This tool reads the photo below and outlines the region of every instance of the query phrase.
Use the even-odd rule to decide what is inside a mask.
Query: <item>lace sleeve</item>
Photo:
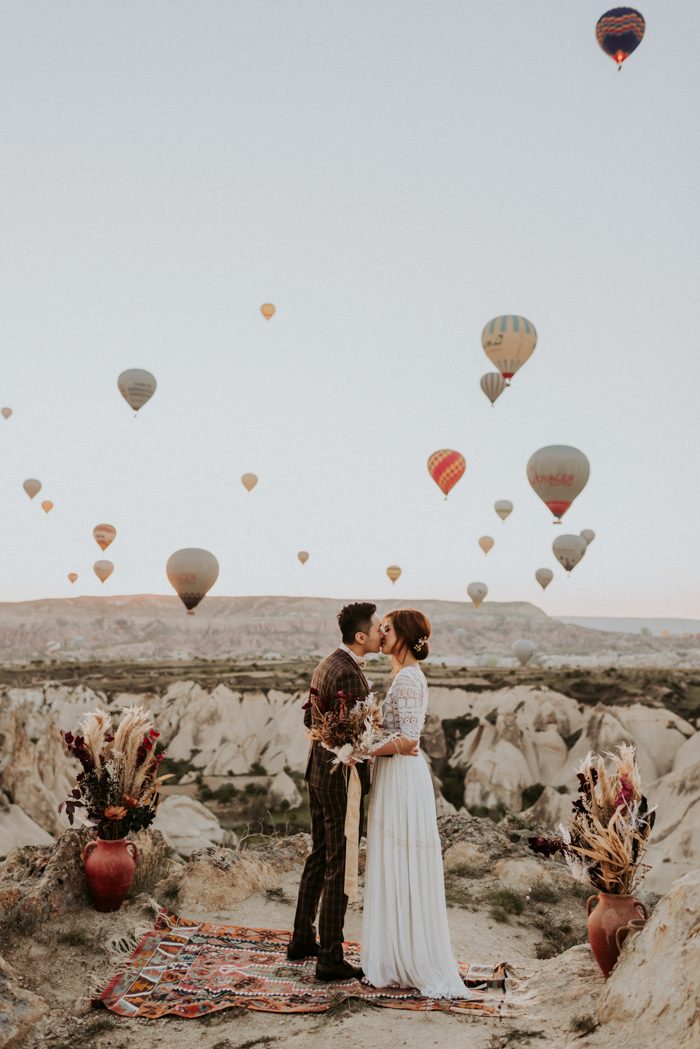
[[[419,739],[424,721],[423,696],[420,682],[412,675],[405,672],[399,674],[395,680],[391,690],[391,698],[395,723],[402,736],[412,739]]]

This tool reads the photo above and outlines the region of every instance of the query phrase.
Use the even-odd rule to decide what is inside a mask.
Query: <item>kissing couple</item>
[[[360,969],[348,963],[343,957],[343,927],[348,898],[346,894],[346,815],[348,807],[348,767],[333,765],[334,754],[317,741],[311,743],[306,772],[312,828],[312,849],[302,873],[293,932],[286,954],[291,961],[317,956],[316,978],[323,981],[362,979],[377,987],[413,987],[428,998],[469,998],[452,952],[447,919],[442,858],[431,775],[418,746],[428,707],[428,685],[419,665],[428,655],[431,627],[426,615],[412,608],[390,612],[379,621],[374,603],[353,603],[343,608],[337,617],[343,643],[315,667],[303,720],[309,730],[321,715],[339,711],[341,700],[349,706],[371,694],[363,657],[380,651],[392,659],[392,681],[383,704],[383,725],[387,740],[374,748],[372,786],[367,762],[357,764],[363,797],[370,793]],[[359,830],[362,834],[362,803]]]

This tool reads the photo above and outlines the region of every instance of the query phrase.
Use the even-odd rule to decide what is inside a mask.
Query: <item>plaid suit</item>
[[[315,939],[314,924],[320,901],[319,924],[320,947],[317,963],[322,967],[342,961],[343,925],[348,899],[344,892],[345,855],[346,851],[344,829],[347,798],[347,770],[342,767],[333,772],[333,754],[315,741],[311,746],[305,775],[308,785],[312,832],[312,851],[307,859],[300,883],[293,935],[293,941],[305,944]],[[316,716],[316,706],[324,713],[337,708],[341,692],[349,704],[368,695],[369,685],[362,671],[350,654],[339,648],[319,663],[312,676],[309,700],[304,706],[304,722],[308,729]],[[364,762],[356,767],[361,779],[363,798],[369,789],[369,769]]]

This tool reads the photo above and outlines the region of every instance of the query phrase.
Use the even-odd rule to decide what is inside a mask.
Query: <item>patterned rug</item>
[[[248,928],[193,921],[160,911],[155,928],[146,933],[115,976],[94,1001],[125,1017],[159,1017],[170,1013],[187,1019],[230,1007],[281,1013],[323,1012],[340,1001],[355,997],[381,1007],[426,1011],[477,1012],[492,1015],[513,1015],[526,997],[523,977],[517,977],[507,962],[495,966],[471,963],[459,965],[465,984],[464,1000],[425,999],[413,988],[374,988],[354,980],[325,983],[314,980],[315,958],[290,963],[286,957],[287,931]],[[359,964],[359,943],[344,943],[345,955],[351,963]]]

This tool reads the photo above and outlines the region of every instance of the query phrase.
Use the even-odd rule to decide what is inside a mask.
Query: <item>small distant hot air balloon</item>
[[[490,401],[492,406],[506,387],[506,382],[499,372],[490,372],[484,374],[481,378],[480,385],[483,392]]]
[[[44,500],[41,504],[42,509],[48,514],[53,508],[54,505],[52,501],[48,500]]]
[[[610,10],[600,17],[596,25],[596,36],[599,46],[617,63],[619,71],[624,61],[638,47],[642,40],[645,32],[645,21],[641,13],[630,7],[619,7]]]
[[[115,538],[117,533],[115,528],[109,524],[98,524],[93,530],[93,537],[101,549],[104,550],[112,543]]]
[[[41,490],[42,486],[41,482],[35,479],[28,479],[23,482],[23,487],[30,499],[33,499],[36,495]]]
[[[467,592],[475,607],[478,609],[486,596],[488,591],[487,587],[484,583],[478,582],[471,582],[467,588]]]
[[[386,568],[386,573],[393,585],[401,575],[402,571],[398,565],[391,565]]]
[[[548,568],[540,568],[535,573],[535,577],[537,581],[541,586],[544,591],[555,576],[552,570]]]
[[[511,513],[513,509],[513,503],[508,500],[499,500],[495,502],[494,506],[495,512],[504,522]]]
[[[527,466],[527,476],[532,488],[553,513],[555,524],[559,524],[562,517],[586,485],[590,474],[590,464],[583,452],[571,446],[555,445],[541,448],[530,457]]]
[[[482,332],[482,346],[486,354],[508,385],[512,377],[529,358],[536,347],[537,335],[534,325],[526,318],[514,315],[504,315],[495,318],[486,324]]]
[[[155,392],[157,383],[155,377],[148,371],[141,369],[127,369],[118,376],[118,387],[120,392],[135,413],[148,402]]]
[[[4,407],[0,409],[0,413],[7,421],[12,416],[13,412],[12,408],[8,407]]]
[[[303,566],[309,559],[309,553],[303,550],[298,552],[297,556],[299,561]]]
[[[258,482],[258,477],[253,473],[246,473],[242,475],[241,480],[242,483],[248,492],[252,491]]]
[[[114,570],[114,566],[113,563],[107,560],[99,560],[94,563],[93,568],[94,571],[99,580],[103,583],[110,577]]]
[[[68,573],[67,577],[71,584],[73,584],[77,581],[78,577],[78,573],[73,572],[69,572],[71,573]]]
[[[521,666],[526,666],[530,661],[535,652],[536,646],[532,641],[525,639],[519,639],[513,645],[513,653]]]
[[[554,540],[552,548],[556,558],[569,573],[578,564],[585,554],[587,546],[585,539],[578,535],[560,535]]]
[[[427,463],[428,471],[435,482],[447,498],[449,492],[465,473],[466,469],[466,462],[461,453],[450,449],[443,449],[433,453],[429,458]]]
[[[590,529],[585,529],[580,532],[581,537],[585,540],[587,545],[589,545],[594,541],[595,537],[595,532]]]
[[[267,320],[271,319],[276,313],[276,308],[273,304],[269,303],[265,303],[260,307],[260,311],[264,318]]]
[[[494,539],[489,536],[483,536],[479,538],[478,543],[481,548],[486,555],[494,545]]]
[[[206,550],[198,548],[187,548],[176,551],[169,557],[166,567],[166,576],[185,606],[189,614],[193,614],[194,610],[217,580],[219,573],[219,565],[215,556]]]

